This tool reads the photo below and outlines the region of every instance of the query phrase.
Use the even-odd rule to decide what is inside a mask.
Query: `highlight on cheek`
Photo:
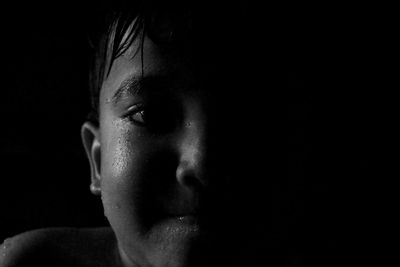
[[[125,142],[120,140],[122,139],[119,139],[118,141],[118,145],[117,145],[113,156],[112,167],[114,175],[118,176],[118,174],[122,173],[125,168],[126,170],[127,162],[127,154],[126,147],[122,144],[120,144]]]
[[[112,164],[113,175],[119,176],[128,168],[131,151],[131,143],[130,139],[132,138],[132,131],[123,126],[122,123],[118,123],[116,128],[121,131],[118,136],[111,142],[115,142],[115,144],[111,146],[114,147]]]

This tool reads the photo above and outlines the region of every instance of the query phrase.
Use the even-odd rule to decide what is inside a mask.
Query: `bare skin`
[[[27,232],[5,240],[0,249],[0,266],[5,267],[30,266],[68,266],[87,267],[96,266],[100,267],[104,266],[121,266],[114,235],[110,228],[75,229],[76,228],[48,228]]]

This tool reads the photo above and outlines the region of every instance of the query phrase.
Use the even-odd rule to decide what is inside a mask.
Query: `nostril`
[[[185,187],[191,188],[192,189],[199,190],[203,185],[201,177],[201,175],[195,166],[190,166],[189,162],[182,162],[177,169],[176,173],[176,177],[179,184]]]

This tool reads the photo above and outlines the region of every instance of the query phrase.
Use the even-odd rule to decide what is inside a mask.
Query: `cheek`
[[[102,141],[102,157],[101,176],[102,198],[106,217],[115,226],[119,228],[126,227],[127,231],[145,232],[151,227],[152,223],[155,219],[153,214],[148,212],[158,209],[165,195],[169,193],[168,192],[171,185],[171,180],[174,176],[176,165],[170,149],[168,149],[168,140],[157,137],[153,137],[144,133],[140,129],[125,125],[115,125],[107,129],[113,129],[109,132],[105,132]]]
[[[112,177],[113,181],[118,182],[118,181],[123,182],[125,177],[133,175],[135,172],[135,167],[140,166],[136,161],[140,161],[139,152],[138,146],[134,144],[136,138],[130,136],[128,131],[121,134],[115,138],[108,144],[106,154],[105,152],[106,162],[105,166],[108,172],[107,175]],[[133,149],[134,146],[137,149]]]
[[[110,222],[115,221],[125,221],[134,223],[136,209],[135,204],[139,204],[135,200],[140,192],[139,188],[140,181],[145,179],[146,159],[149,155],[143,153],[146,147],[146,142],[141,141],[140,135],[131,130],[126,127],[116,125],[110,128],[111,132],[105,132],[102,141],[101,166],[101,179],[102,197],[105,213]]]
[[[101,166],[102,185],[113,184],[117,185],[121,183],[133,182],[136,176],[135,173],[137,172],[136,167],[141,166],[140,162],[143,157],[139,157],[142,143],[138,139],[139,135],[124,127],[116,124],[115,126],[111,127],[111,131],[105,133],[102,143]]]

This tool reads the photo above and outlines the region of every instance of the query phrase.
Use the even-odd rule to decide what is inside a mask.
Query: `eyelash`
[[[141,122],[135,119],[133,119],[133,116],[141,113],[142,118],[144,116],[145,106],[142,104],[137,104],[133,106],[132,105],[129,109],[128,107],[128,111],[124,116],[124,118],[135,124],[140,126],[144,126],[146,124],[143,122]],[[143,120],[144,122],[144,119]]]
[[[149,103],[145,103],[141,102],[133,105],[128,108],[126,114],[122,118],[134,126],[146,128],[146,130],[152,133],[159,134],[166,134],[174,130],[178,126],[181,121],[181,116],[182,114],[178,107],[177,107],[171,103],[166,101],[159,103]]]

